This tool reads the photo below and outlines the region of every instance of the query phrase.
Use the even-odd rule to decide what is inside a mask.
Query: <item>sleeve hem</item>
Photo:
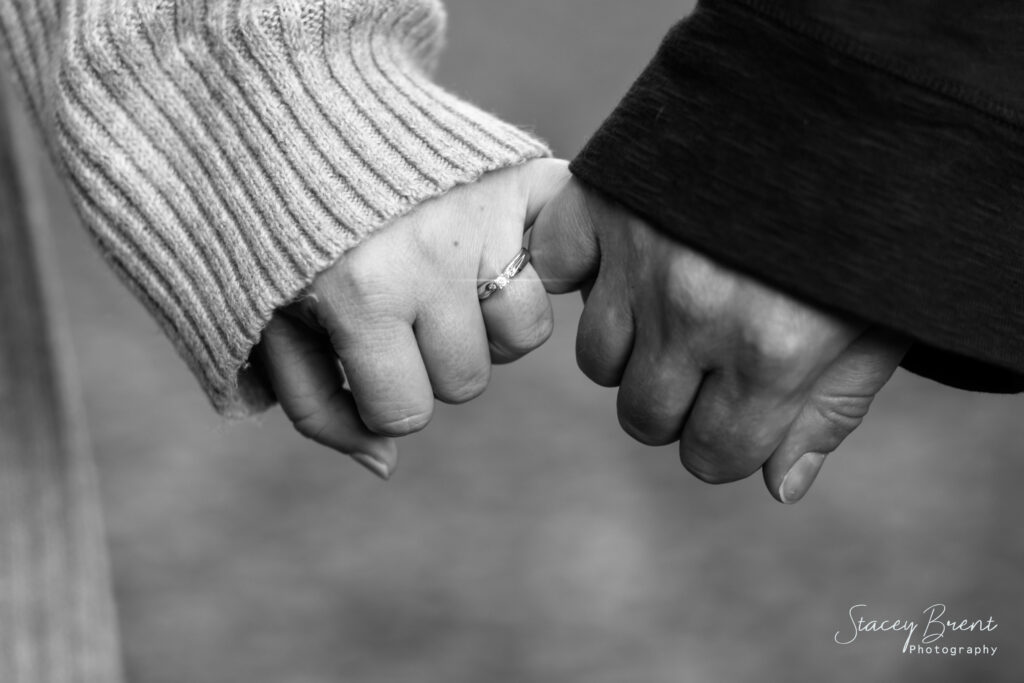
[[[49,124],[76,204],[105,255],[158,321],[200,382],[216,409],[228,417],[243,417],[266,407],[273,399],[260,374],[248,366],[249,356],[274,310],[290,301],[345,251],[422,202],[487,173],[549,154],[544,143],[438,88],[427,75],[442,41],[444,15],[434,2],[360,2],[244,3],[234,11],[235,3],[129,3],[114,1],[82,4],[62,36]]]
[[[806,300],[904,333],[932,351],[911,366],[918,372],[953,385],[964,374],[943,365],[968,359],[1013,373],[1024,373],[1024,281],[1020,225],[1024,225],[1024,144],[1017,128],[972,106],[889,74],[734,2],[709,1],[670,33],[656,57],[623,101],[571,165],[576,175],[681,241],[737,269]]]

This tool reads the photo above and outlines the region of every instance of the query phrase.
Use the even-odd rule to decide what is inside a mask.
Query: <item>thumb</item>
[[[809,489],[821,468],[827,455],[835,450],[863,421],[875,396],[891,377],[911,344],[910,340],[876,327],[862,335],[832,364],[818,380],[800,414],[791,426],[789,432],[762,468],[767,488],[778,501],[789,504],[799,501]]]
[[[588,206],[588,191],[576,179],[570,179],[554,197],[543,207],[532,227],[528,241],[534,267],[549,293],[564,293],[577,289],[596,275],[600,260],[600,250],[596,232]]]

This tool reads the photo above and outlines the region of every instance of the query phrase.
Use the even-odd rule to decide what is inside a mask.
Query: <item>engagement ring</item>
[[[495,279],[483,281],[478,285],[478,297],[482,301],[488,298],[493,294],[505,288],[510,282],[515,277],[526,267],[530,260],[530,253],[526,248],[522,248],[515,258],[511,261]]]

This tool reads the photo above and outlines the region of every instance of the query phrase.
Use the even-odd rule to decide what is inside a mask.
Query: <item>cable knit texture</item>
[[[270,405],[271,395],[260,375],[247,366],[247,358],[274,310],[289,301],[347,249],[419,203],[488,172],[548,154],[543,143],[442,90],[429,79],[444,37],[444,12],[439,2],[428,0],[4,0],[0,5],[0,40],[23,92],[64,170],[77,207],[108,260],[165,329],[220,413],[240,417]]]

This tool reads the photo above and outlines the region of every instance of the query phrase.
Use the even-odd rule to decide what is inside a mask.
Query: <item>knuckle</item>
[[[805,379],[808,369],[814,362],[814,347],[812,339],[796,328],[780,326],[771,328],[760,328],[743,338],[741,353],[741,366],[746,376],[756,382],[770,382],[779,389],[790,391],[799,388]]]
[[[472,400],[483,394],[489,384],[490,376],[489,366],[485,365],[463,376],[438,385],[435,389],[436,397],[443,402],[451,404],[461,404]]]
[[[507,364],[515,361],[521,358],[529,352],[527,351],[522,351],[514,348],[510,348],[502,343],[492,342],[489,345],[492,363],[496,365]]]
[[[682,464],[685,469],[702,482],[715,485],[730,483],[743,478],[722,468],[713,457],[701,452],[694,452],[688,449],[681,457]]]
[[[364,420],[368,428],[380,435],[392,437],[406,436],[419,431],[426,427],[432,417],[432,410],[412,409],[405,409],[394,411],[386,411]]]
[[[685,436],[686,436],[685,444],[688,450],[692,450],[695,454],[708,455],[718,452],[723,440],[720,428],[713,428],[710,424],[694,421],[687,425]]]
[[[686,469],[699,479],[707,483],[717,484],[743,480],[758,470],[763,463],[763,459],[758,457],[757,450],[753,445],[731,435],[698,428],[686,433],[680,447],[680,455],[682,463]]]
[[[618,403],[618,418],[621,428],[633,439],[647,446],[662,446],[673,442],[678,439],[680,419],[678,415],[670,414],[666,411],[660,411],[657,404],[638,401],[632,392],[620,391]]]
[[[619,418],[619,423],[624,432],[639,443],[648,446],[662,446],[673,442],[675,438],[664,429],[660,428],[648,421],[631,416],[625,416],[620,413]]]
[[[501,365],[513,362],[521,358],[523,354],[507,349],[500,344],[492,341],[489,345],[490,358],[493,365]]]
[[[666,300],[674,309],[688,313],[697,308],[693,288],[689,279],[689,274],[684,268],[680,261],[674,260],[666,267],[661,278],[661,286]]]
[[[293,420],[293,426],[300,435],[308,439],[318,442],[330,425],[329,424],[324,414],[319,411],[313,411],[297,417]]]
[[[831,396],[819,396],[814,399],[813,408],[821,420],[827,425],[834,434],[844,436],[857,428],[867,414],[870,407],[871,397],[842,395],[833,395]]]
[[[600,386],[607,387],[617,387],[621,381],[625,359],[616,359],[604,338],[582,333],[577,336],[576,351],[577,365],[586,377]]]
[[[792,326],[778,325],[763,331],[754,338],[753,349],[761,363],[771,368],[787,368],[801,363],[808,355],[811,349],[810,339],[799,330]]]
[[[327,407],[335,397],[340,388],[320,401],[314,395],[303,395],[281,396],[282,405],[294,428],[301,436],[316,441],[320,441],[324,434],[331,426]]]
[[[352,320],[358,320],[377,311],[391,311],[391,300],[394,296],[393,287],[384,274],[385,269],[372,252],[360,251],[361,244],[345,255],[336,264],[316,277],[311,287],[312,301],[322,316],[324,310],[335,311],[338,325],[350,326]]]
[[[718,320],[722,310],[728,306],[734,295],[736,283],[735,278],[726,277],[720,267],[705,257],[688,249],[681,249],[671,254],[660,279],[666,300],[672,307],[674,313],[694,322]]]
[[[577,352],[577,363],[579,368],[587,378],[596,384],[603,387],[613,387],[618,386],[621,380],[621,373],[614,367],[610,366],[606,360],[599,355],[585,352]]]
[[[440,216],[436,214],[431,217],[421,215],[419,220],[410,225],[407,235],[407,256],[416,261],[423,263],[436,263],[446,260],[447,251],[446,247],[450,242],[438,239],[436,220],[440,220]],[[448,199],[452,199],[455,195],[450,194]],[[467,190],[473,188],[462,186]],[[438,208],[435,204],[434,209]]]
[[[535,319],[519,328],[513,333],[493,337],[490,341],[490,345],[502,358],[514,359],[522,357],[543,345],[550,337],[554,330],[553,316],[549,308],[544,311],[538,312]]]

